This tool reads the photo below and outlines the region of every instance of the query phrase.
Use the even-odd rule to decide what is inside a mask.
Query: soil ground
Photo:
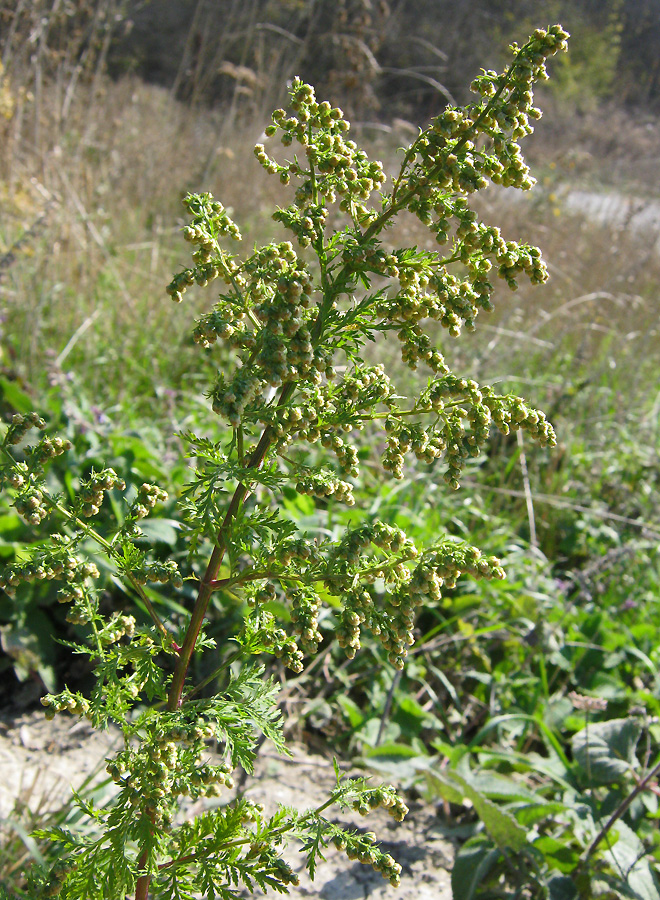
[[[450,872],[454,848],[440,833],[440,821],[434,807],[410,802],[411,812],[403,823],[397,824],[381,809],[366,817],[341,815],[341,821],[376,833],[384,850],[392,854],[403,867],[401,887],[394,888],[370,867],[348,860],[344,854],[328,848],[326,861],[320,861],[313,884],[309,879],[302,858],[293,844],[285,855],[300,877],[300,885],[291,891],[290,897],[315,897],[328,900],[451,900]],[[71,787],[79,788],[94,774],[98,782],[105,777],[104,758],[122,743],[118,732],[95,733],[86,722],[58,717],[50,723],[39,711],[0,722],[0,818],[13,816],[17,799],[43,814],[66,803]],[[311,753],[303,746],[293,746],[293,758],[285,759],[265,750],[259,756],[254,777],[246,783],[245,794],[271,810],[281,803],[304,809],[322,803],[335,783],[332,761],[323,756]]]

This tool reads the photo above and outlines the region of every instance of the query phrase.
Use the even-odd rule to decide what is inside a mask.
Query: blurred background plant
[[[489,455],[471,462],[464,493],[451,494],[433,470],[416,472],[394,487],[373,467],[363,477],[380,519],[401,525],[422,541],[441,528],[470,539],[504,559],[508,581],[460,585],[421,618],[413,662],[402,676],[369,665],[369,655],[339,664],[330,680],[322,663],[286,682],[286,706],[300,738],[353,755],[439,804],[438,827],[459,842],[455,896],[657,897],[658,813],[655,769],[660,749],[660,560],[658,291],[660,283],[660,14],[656,0],[549,0],[541,13],[572,31],[571,52],[556,63],[541,105],[546,115],[525,149],[539,183],[529,197],[488,190],[479,201],[483,216],[542,247],[552,275],[550,285],[533,295],[521,286],[474,335],[444,350],[463,374],[527,396],[554,421],[560,447],[547,452],[510,438],[492,439]],[[175,499],[189,475],[175,432],[217,433],[217,424],[200,386],[207,381],[187,327],[189,313],[163,299],[164,274],[180,266],[179,200],[188,190],[211,190],[262,243],[275,232],[267,213],[279,196],[250,154],[271,108],[281,101],[287,78],[298,73],[350,114],[363,142],[394,171],[397,148],[446,103],[465,101],[465,87],[482,66],[497,66],[507,45],[538,25],[539,4],[496,0],[302,3],[295,0],[116,2],[13,1],[0,6],[0,415],[36,408],[75,444],[65,467],[53,467],[53,486],[66,493],[99,464],[99,444],[109,442],[123,472],[164,485]],[[42,693],[88,675],[53,637],[73,636],[45,583],[0,599],[0,700],[7,710],[27,707]],[[0,566],[21,558],[33,538],[12,509],[0,507]],[[164,559],[184,552],[167,506],[154,522]],[[218,594],[210,631],[224,638],[236,627],[239,612]],[[303,526],[316,514],[312,499],[291,496],[287,513]],[[408,244],[427,240],[413,220],[399,225]],[[19,890],[21,871],[3,861],[0,879]],[[105,604],[122,607],[121,589],[108,579]],[[597,845],[591,846],[614,813],[637,791]],[[16,833],[4,832],[4,861]]]

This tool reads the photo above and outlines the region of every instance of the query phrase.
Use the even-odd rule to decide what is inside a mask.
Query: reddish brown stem
[[[173,712],[180,707],[187,672],[214,588],[213,584],[217,579],[218,573],[227,548],[227,535],[232,522],[248,492],[249,487],[241,482],[236,488],[222,524],[218,532],[216,543],[200,585],[197,597],[176,666],[168,698],[168,710]],[[268,426],[264,431],[248,463],[249,468],[258,469],[262,464],[271,442],[271,430]],[[294,383],[288,383],[283,388],[278,401],[278,405],[286,402],[295,388]]]
[[[218,572],[226,551],[226,532],[246,495],[248,488],[243,484],[238,484],[218,534],[216,544],[201,582],[198,594],[175,669],[172,685],[168,697],[168,710],[173,711],[179,708],[187,671],[206,613],[213,590],[212,584],[217,578]]]
[[[148,900],[148,894],[151,877],[148,873],[139,877],[136,885],[135,896],[135,900]],[[140,856],[138,862],[138,868],[142,869],[147,865],[148,857],[148,851],[145,849]]]

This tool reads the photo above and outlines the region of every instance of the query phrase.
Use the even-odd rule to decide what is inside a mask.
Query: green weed
[[[392,788],[341,778],[327,803],[306,812],[280,807],[271,817],[242,797],[179,825],[175,820],[182,797],[218,797],[237,766],[251,773],[257,740],[263,736],[285,753],[277,682],[252,658],[268,652],[297,674],[321,647],[328,624],[347,660],[355,659],[365,637],[397,671],[403,671],[419,610],[444,611],[443,591],[453,592],[462,573],[490,582],[505,577],[499,561],[451,532],[435,534],[421,549],[403,528],[362,511],[332,528],[332,510],[355,506],[354,487],[363,460],[376,457],[385,473],[402,480],[408,456],[431,466],[441,461],[445,485],[456,490],[468,460],[480,458],[493,426],[504,436],[517,431],[545,447],[556,443],[552,425],[523,399],[454,375],[422,322],[435,321],[452,337],[474,329],[478,311],[492,309],[491,268],[514,290],[521,275],[538,284],[548,277],[538,248],[505,240],[497,228],[480,223],[465,197],[493,182],[526,190],[533,184],[517,144],[540,114],[532,104],[532,83],[545,74],[545,59],[565,47],[566,33],[556,26],[535,32],[502,75],[485,71],[472,85],[477,102],[441,113],[407,150],[392,188],[372,207],[368,200],[386,181],[383,168],[346,137],[349,127],[340,110],[316,101],[312,88],[295,79],[290,94],[291,114],[277,109],[265,133],[300,152],[281,161],[257,144],[255,155],[265,171],[297,186],[292,205],[278,208],[273,218],[293,235],[302,253],[289,242],[270,243],[243,259],[225,249],[225,241],[242,235],[225,207],[207,194],[187,194],[184,236],[192,246],[193,265],[176,273],[167,291],[178,302],[193,284],[223,283],[220,302],[199,318],[192,337],[205,349],[223,341],[234,363],[218,373],[207,396],[226,429],[220,441],[188,431],[180,435],[196,465],[171,521],[148,519],[153,508],[168,500],[157,469],[142,483],[144,441],[115,440],[114,452],[126,452],[128,466],[94,465],[89,452],[76,477],[68,467],[61,470],[62,492],[48,474],[75,445],[67,435],[47,436],[25,446],[26,432],[47,424],[36,413],[16,413],[4,430],[2,479],[15,509],[38,536],[28,555],[5,568],[0,584],[20,609],[37,584],[59,582],[56,600],[68,607],[66,622],[83,632],[69,646],[89,659],[95,685],[88,695],[68,688],[41,698],[48,714],[85,715],[99,729],[114,720],[124,731],[125,746],[107,765],[119,792],[108,810],[77,800],[90,822],[89,830],[50,828],[37,833],[60,845],[61,857],[50,872],[32,871],[30,895],[70,898],[216,895],[230,899],[238,886],[285,891],[298,880],[280,852],[288,836],[300,839],[310,873],[329,842],[376,869],[397,886],[401,867],[368,836],[342,828],[322,814],[333,802],[366,813],[382,805],[399,821],[408,809]],[[382,368],[363,361],[362,345],[396,336],[404,364],[429,370],[427,384],[406,400]],[[387,226],[404,210],[430,229],[440,250],[390,248],[381,241]],[[235,635],[219,647],[204,626],[215,593],[244,601]],[[135,613],[105,610],[100,589],[110,576],[134,602]],[[399,698],[392,718],[409,727],[419,716],[419,706]],[[521,851],[519,828],[500,829],[498,842]],[[193,682],[193,656],[212,659],[211,673]],[[222,748],[220,765],[203,760],[209,738]],[[452,630],[472,629],[467,601]],[[307,528],[291,520],[290,503],[308,513]],[[149,585],[167,585],[168,601],[160,605]],[[181,529],[189,554],[177,560],[177,531]],[[330,510],[327,527],[308,529],[324,510]],[[342,224],[325,225],[332,207],[343,213]],[[318,444],[333,452],[332,463],[315,451]],[[365,429],[371,443],[346,437]]]

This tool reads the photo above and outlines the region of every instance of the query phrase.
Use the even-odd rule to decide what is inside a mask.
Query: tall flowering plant
[[[324,642],[318,622],[324,616],[348,658],[355,657],[367,632],[382,644],[393,667],[401,669],[414,638],[415,613],[461,577],[504,578],[500,562],[469,543],[441,534],[432,546],[419,547],[405,532],[370,515],[355,516],[338,539],[300,530],[283,514],[282,491],[292,489],[326,504],[352,504],[360,466],[356,434],[367,431],[373,455],[393,479],[401,478],[410,458],[441,469],[449,490],[458,488],[464,461],[483,452],[491,431],[525,430],[539,444],[553,446],[556,437],[544,414],[522,400],[453,373],[436,342],[443,328],[454,338],[475,328],[479,311],[492,309],[493,273],[514,290],[521,275],[541,284],[548,276],[538,248],[505,240],[498,228],[480,221],[467,199],[490,182],[527,190],[533,183],[518,144],[539,117],[531,91],[549,56],[566,48],[567,33],[557,25],[512,48],[512,61],[501,74],[485,70],[471,85],[477,99],[463,108],[447,108],[407,147],[398,173],[388,188],[381,163],[372,160],[352,139],[341,110],[316,99],[313,88],[296,78],[289,89],[289,110],[276,109],[265,134],[286,148],[279,156],[259,144],[254,150],[261,165],[293,190],[292,202],[272,216],[291,237],[240,256],[228,248],[242,237],[226,209],[209,194],[191,194],[183,200],[189,219],[182,234],[192,247],[192,264],[176,274],[166,290],[176,302],[194,285],[221,284],[219,298],[195,324],[194,339],[204,349],[221,342],[233,358],[209,390],[213,409],[225,426],[221,440],[183,434],[197,467],[179,502],[180,521],[190,545],[190,570],[157,558],[142,534],[141,523],[166,496],[159,486],[146,483],[131,493],[113,468],[91,473],[70,501],[51,493],[46,476],[49,460],[68,451],[67,441],[47,435],[26,447],[26,433],[46,427],[39,415],[16,415],[4,429],[0,460],[0,482],[27,523],[50,534],[29,559],[6,567],[0,585],[11,596],[22,582],[55,579],[70,622],[86,627],[89,640],[74,649],[91,657],[96,681],[89,696],[68,690],[42,697],[48,718],[62,712],[88,718],[96,729],[116,722],[126,742],[106,766],[118,789],[110,806],[101,809],[77,798],[91,825],[80,833],[57,828],[41,834],[60,844],[60,861],[48,872],[35,875],[32,896],[68,900],[235,897],[240,888],[286,891],[298,878],[281,854],[286,840],[300,840],[310,874],[329,843],[374,868],[396,886],[402,869],[372,837],[334,823],[324,813],[333,804],[365,813],[383,806],[399,821],[408,810],[393,788],[341,776],[325,804],[305,811],[282,807],[270,814],[244,797],[217,804],[192,820],[181,816],[185,798],[222,798],[236,768],[252,773],[258,739],[265,737],[285,754],[277,684],[259,659],[271,653],[296,673]],[[245,613],[232,647],[216,647],[203,631],[209,603],[218,590],[243,596]],[[99,606],[100,571],[85,553],[91,544],[152,619],[140,625],[130,611],[105,616]],[[398,340],[403,362],[428,374],[418,394],[405,397],[384,368],[364,361],[364,344]],[[177,596],[186,578],[197,592],[181,630],[159,617],[144,586],[159,581]],[[435,237],[436,250],[390,246],[387,229],[404,211],[415,215]],[[211,676],[195,685],[190,668],[195,654],[208,654],[218,662]],[[109,495],[122,515],[94,523]],[[209,762],[208,741],[215,741],[222,761]],[[286,624],[272,612],[283,604],[289,610]],[[210,543],[209,558],[199,565],[201,550]]]

